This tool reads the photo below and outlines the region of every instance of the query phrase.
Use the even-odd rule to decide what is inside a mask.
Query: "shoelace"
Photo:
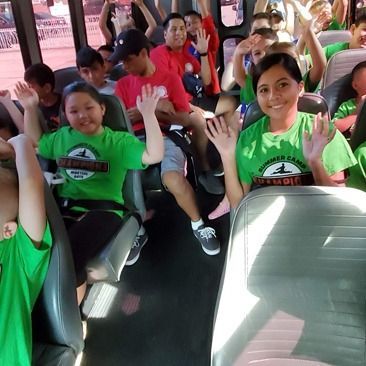
[[[201,238],[205,239],[209,239],[213,237],[216,237],[214,229],[210,227],[206,227],[202,229],[198,229],[198,232]]]

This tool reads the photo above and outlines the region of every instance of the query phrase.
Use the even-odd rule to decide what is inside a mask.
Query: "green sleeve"
[[[343,135],[337,130],[335,135],[332,141],[328,143],[324,150],[322,158],[324,166],[326,170],[329,175],[334,175],[335,173],[343,171],[357,164],[357,160],[356,160],[350,147]]]
[[[356,104],[355,99],[351,99],[347,101],[342,103],[334,115],[333,120],[340,119],[344,118],[354,113],[356,109]]]
[[[239,137],[236,148],[236,158],[237,168],[239,180],[242,183],[248,184],[252,184],[252,178],[247,169],[248,165],[247,159],[246,159],[244,154],[245,140],[245,132],[242,132]]]
[[[19,251],[19,257],[22,258],[24,269],[29,279],[38,276],[39,272],[43,267],[47,265],[49,260],[50,254],[50,249],[52,245],[52,238],[50,228],[48,223],[47,223],[40,247],[38,248],[35,247],[32,241],[19,223],[18,228],[16,232],[16,244]]]
[[[253,89],[253,85],[252,78],[250,74],[247,74],[245,84],[243,88],[241,88],[240,93],[240,102],[243,103],[247,104],[247,105],[252,102],[256,99],[256,95]]]
[[[350,168],[349,171],[350,174],[346,185],[349,187],[356,188],[361,190],[366,191],[366,142],[359,146],[356,150],[354,154],[357,160],[358,164]]]
[[[123,166],[127,169],[144,169],[148,166],[142,163],[142,155],[146,148],[146,145],[134,136],[128,133],[120,133],[118,137],[119,141],[118,143],[122,148],[122,154],[123,160],[122,158]]]
[[[338,23],[338,22],[334,16],[333,19],[328,28],[328,30],[345,30],[346,28],[346,22],[341,23],[343,24]]]
[[[47,159],[51,159],[55,160],[56,158],[54,155],[54,148],[53,148],[57,132],[53,132],[55,133],[44,133],[38,143],[38,154]]]

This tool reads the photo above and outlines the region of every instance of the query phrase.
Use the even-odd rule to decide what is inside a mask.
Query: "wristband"
[[[200,54],[201,57],[208,56],[208,52],[205,52],[203,53]]]

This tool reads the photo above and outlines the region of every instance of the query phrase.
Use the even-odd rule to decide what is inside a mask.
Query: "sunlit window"
[[[235,49],[237,45],[242,39],[240,38],[228,38],[224,40],[223,45],[224,61],[224,65],[226,66],[228,62],[232,61],[232,59]]]
[[[221,19],[223,24],[227,27],[237,26],[242,24],[244,15],[243,12],[243,0],[220,0],[221,8]]]
[[[67,0],[54,0],[54,6],[48,6],[46,1],[33,1],[33,8],[39,41],[42,54],[43,62],[49,66],[54,70],[75,65],[75,52],[68,2]]]
[[[18,36],[15,27],[14,19],[11,7],[9,1],[4,3],[0,3],[0,66],[0,89],[7,89],[13,91],[15,83],[20,80],[23,80],[24,71],[24,67],[20,50]],[[12,98],[16,96],[12,94]]]

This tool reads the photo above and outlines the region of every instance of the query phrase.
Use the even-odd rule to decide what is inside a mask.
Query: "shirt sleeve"
[[[350,174],[346,184],[349,187],[356,188],[361,190],[366,191],[366,143],[361,144],[356,150],[354,154],[358,164],[353,166],[349,170]]]
[[[163,70],[169,70],[170,68],[169,57],[168,52],[162,47],[166,47],[164,46],[158,46],[152,50],[150,54],[150,58],[156,67]]]
[[[54,154],[54,150],[53,147],[55,143],[55,141],[57,137],[58,132],[53,132],[55,133],[44,133],[38,143],[38,154],[47,159],[51,159],[55,160],[56,158]]]
[[[202,28],[206,30],[206,35],[210,35],[209,46],[209,51],[212,52],[216,53],[219,48],[220,42],[219,38],[214,22],[213,18],[210,14],[208,16],[202,19]]]
[[[333,120],[340,119],[344,118],[350,115],[355,112],[356,108],[356,107],[355,103],[352,103],[352,99],[341,104],[340,106],[334,115]]]
[[[349,145],[344,137],[341,132],[337,130],[333,140],[328,143],[323,152],[323,156],[322,157],[324,166],[327,172],[330,176],[354,166],[357,162]]]
[[[15,237],[17,248],[19,252],[19,256],[22,260],[25,272],[28,278],[32,278],[37,275],[38,271],[46,262],[48,263],[50,255],[50,249],[52,245],[52,238],[50,228],[48,222],[42,239],[41,244],[38,248],[35,247],[32,241],[24,230],[22,226],[18,222],[18,228],[16,232]]]
[[[252,178],[247,168],[248,168],[248,164],[247,159],[246,159],[244,154],[245,140],[245,134],[243,131],[240,135],[236,148],[236,158],[237,168],[239,180],[242,183],[248,184],[248,185],[252,184]]]
[[[142,163],[142,155],[146,148],[146,144],[142,142],[134,136],[128,133],[123,132],[118,134],[117,138],[119,139],[119,143],[122,149],[121,153],[123,157],[122,161],[125,168],[128,169],[134,169],[139,170],[144,169],[148,166]]]
[[[176,75],[174,74],[170,74],[172,75],[171,80],[169,94],[170,101],[171,101],[174,107],[177,112],[189,112],[190,110],[189,104],[183,84],[182,79]]]

